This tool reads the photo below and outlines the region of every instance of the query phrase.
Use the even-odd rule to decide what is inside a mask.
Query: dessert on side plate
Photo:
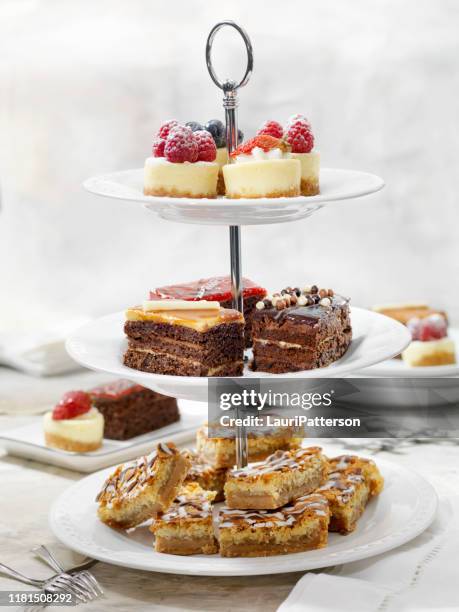
[[[52,411],[47,412],[44,416],[43,422],[45,442],[48,447],[74,452],[88,452],[96,450],[101,447],[102,443],[104,427],[104,417],[93,405],[89,394],[82,391],[71,391],[66,393]]]
[[[223,172],[227,198],[263,198],[292,197],[300,195],[301,171],[301,163],[297,160],[292,158],[290,145],[284,140],[268,135],[259,135],[238,146],[231,154],[231,163],[223,167]]]
[[[203,459],[211,464],[216,468],[233,468],[236,462],[236,443],[234,438],[216,437],[209,435],[209,428],[207,424],[198,429],[196,439],[197,450]],[[286,427],[284,428],[276,428],[269,434],[262,432],[252,432],[248,433],[248,460],[252,462],[255,461],[261,461],[278,450],[288,450],[297,446],[297,440],[294,436],[294,429]]]
[[[212,301],[218,301],[221,307],[227,309],[232,309],[231,277],[227,276],[204,278],[196,281],[157,288],[150,292],[150,300],[163,299],[177,299],[191,301],[201,300]],[[245,329],[245,347],[251,346],[251,322],[256,303],[264,298],[268,294],[266,290],[247,278],[242,278],[243,289]]]
[[[205,198],[215,198],[217,194],[217,184],[219,167],[216,161],[217,155],[216,146],[211,134],[205,130],[198,130],[194,132],[187,126],[181,125],[176,120],[169,120],[161,126],[155,138],[152,149],[152,155],[146,159],[144,169],[144,194],[156,196]]]
[[[375,306],[372,310],[393,318],[408,327],[412,337],[412,343],[400,354],[403,360],[409,367],[420,367],[456,364],[455,346],[452,339],[448,337],[448,321],[445,311],[436,310],[423,303],[411,303],[409,304],[394,304]]]
[[[218,551],[218,544],[214,534],[212,511],[212,503],[215,497],[215,492],[202,489],[197,483],[190,483],[183,486],[175,500],[165,513],[160,514],[153,522],[150,529],[155,535],[155,550],[159,552],[178,555],[213,554]]]
[[[104,438],[119,440],[127,440],[166,426],[179,420],[180,416],[176,399],[168,397],[127,380],[121,379],[113,382],[95,387],[89,391],[93,405],[104,417]]]
[[[289,505],[276,510],[245,510],[222,508],[219,513],[218,520],[218,532],[221,557],[252,557],[278,555],[305,551],[325,547],[328,540],[329,509],[327,500],[322,494],[313,493],[297,499]]]
[[[319,153],[313,150],[314,144],[314,138],[310,124],[304,115],[297,114],[291,117],[284,127],[276,121],[266,121],[258,131],[256,135],[269,135],[278,138],[282,138],[291,146],[291,157],[299,161],[301,165],[301,180],[300,185],[301,195],[306,196],[311,196],[319,194],[320,190],[320,157]]]
[[[324,484],[328,474],[328,463],[320,447],[310,447],[292,451],[277,451],[262,462],[251,464],[241,469],[231,470],[228,474],[224,490],[227,507],[235,509],[276,509],[298,498],[314,491]]]
[[[313,369],[327,366],[341,358],[349,347],[352,337],[350,317],[349,300],[336,294],[330,289],[319,289],[315,284],[302,289],[289,287],[258,302],[252,320],[253,359],[252,370],[274,373],[282,373]]]
[[[98,510],[98,515],[101,521],[114,528],[125,529],[133,528],[160,512],[164,512],[168,509],[180,490],[190,466],[189,459],[175,447],[173,443],[158,444],[156,451],[131,462],[118,466],[114,472],[108,477],[96,499],[99,505]]]
[[[124,330],[128,339],[128,345],[123,361],[126,366],[142,371],[168,375],[187,376],[239,376],[243,373],[244,329],[244,316],[235,310],[221,308],[219,303],[202,300],[190,301],[166,299],[146,301],[142,306],[127,309]]]

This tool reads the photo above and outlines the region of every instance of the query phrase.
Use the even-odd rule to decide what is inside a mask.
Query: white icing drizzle
[[[230,477],[235,478],[239,478],[254,477],[269,473],[280,471],[294,470],[302,468],[305,464],[310,463],[313,458],[320,456],[322,448],[316,447],[311,447],[304,449],[300,449],[296,451],[277,451],[268,457],[264,461],[251,464],[241,469],[231,470]]]

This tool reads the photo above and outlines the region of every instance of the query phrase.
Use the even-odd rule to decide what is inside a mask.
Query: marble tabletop
[[[102,612],[110,610],[204,610],[224,612],[228,610],[269,612],[276,609],[287,596],[303,573],[292,573],[266,576],[234,577],[198,577],[144,572],[99,563],[91,570],[106,590],[104,598],[86,608]],[[59,543],[50,531],[48,524],[48,512],[55,499],[74,481],[82,477],[79,473],[7,455],[0,449],[0,480],[2,487],[0,498],[0,561],[34,577],[46,577],[50,571],[29,552],[36,544],[45,544],[66,562],[70,564],[80,559]],[[385,457],[396,463],[416,469],[434,483],[446,478],[452,487],[459,489],[459,446],[437,443],[412,445],[401,448],[397,454],[381,451],[375,456]],[[22,414],[2,414],[0,418],[0,431],[16,426],[32,417]],[[17,590],[22,585],[0,575],[0,590]],[[370,457],[368,449],[365,454]]]

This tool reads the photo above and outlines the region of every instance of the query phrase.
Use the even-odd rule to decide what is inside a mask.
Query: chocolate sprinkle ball
[[[306,306],[319,305],[325,307],[331,307],[333,302],[334,292],[332,289],[319,288],[316,284],[311,286],[305,286],[304,289],[288,287],[279,292],[266,296],[263,300],[256,303],[256,310],[272,309],[273,308],[279,311],[283,310],[292,306]]]

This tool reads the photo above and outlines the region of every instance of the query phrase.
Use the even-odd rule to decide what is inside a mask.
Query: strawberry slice
[[[289,148],[283,140],[266,134],[262,134],[254,137],[239,146],[231,153],[231,157],[236,157],[241,154],[250,155],[254,148],[260,148],[266,152],[276,148],[281,148],[283,151]]]
[[[52,413],[52,418],[55,420],[71,419],[86,413],[92,408],[90,395],[83,391],[71,391],[66,393],[55,407]]]

